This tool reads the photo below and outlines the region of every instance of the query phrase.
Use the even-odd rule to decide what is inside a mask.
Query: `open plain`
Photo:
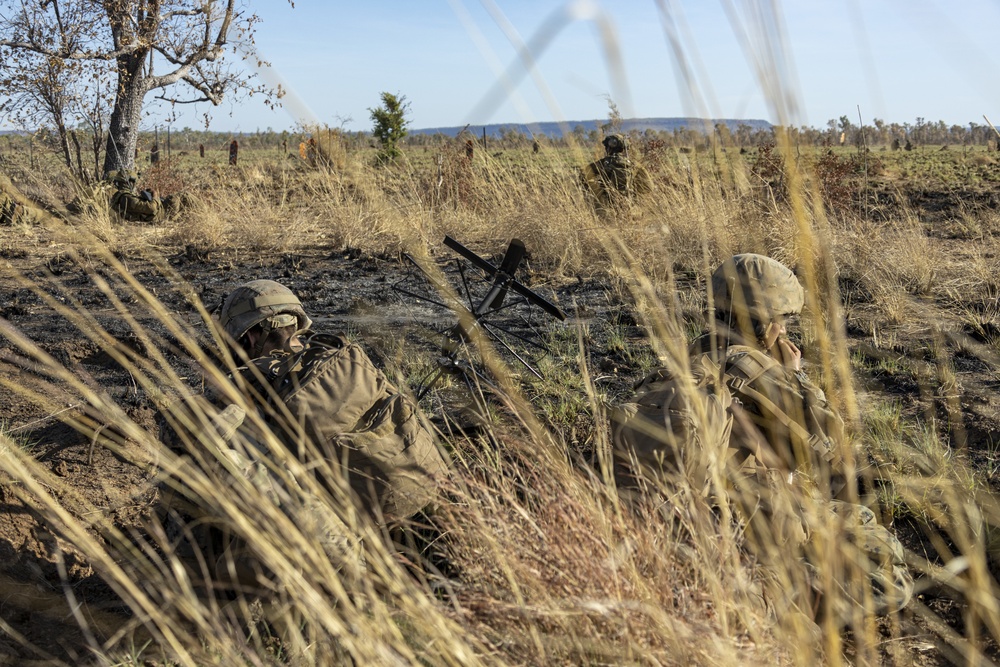
[[[921,146],[908,150],[710,144],[697,150],[639,139],[634,152],[653,177],[652,193],[596,214],[579,189],[578,168],[595,157],[589,147],[509,142],[467,155],[463,140],[408,147],[395,164],[376,166],[371,152],[327,133],[320,163],[274,149],[244,152],[237,167],[192,151],[147,170],[142,181],[162,194],[185,194],[185,207],[154,224],[122,222],[84,186],[74,187],[55,165],[30,167],[25,152],[4,151],[0,168],[32,211],[30,219],[0,228],[0,658],[14,664],[328,664],[350,654],[356,664],[684,664],[987,664],[1000,658],[1000,503],[1000,154],[980,146]],[[206,316],[230,289],[251,278],[272,278],[292,287],[321,328],[347,331],[399,384],[414,387],[435,366],[436,337],[453,316],[401,294],[393,285],[419,277],[405,254],[455,275],[455,254],[441,244],[447,234],[495,262],[513,237],[523,240],[530,254],[518,277],[569,314],[566,322],[538,318],[537,327],[551,351],[537,362],[541,381],[519,370],[487,423],[469,429],[458,386],[430,394],[421,404],[455,461],[455,479],[436,514],[396,546],[370,543],[368,580],[330,587],[327,572],[295,546],[260,535],[262,552],[274,571],[288,573],[281,599],[299,632],[292,638],[215,599],[207,599],[178,571],[153,524],[161,472],[174,464],[160,443],[161,412],[180,397],[204,390],[204,364],[222,362]],[[809,370],[846,414],[857,444],[862,497],[901,538],[918,581],[914,603],[891,619],[862,614],[851,628],[811,628],[774,619],[752,585],[757,573],[710,510],[681,503],[671,511],[626,512],[603,478],[609,411],[644,373],[683,348],[706,324],[705,278],[722,259],[738,252],[762,252],[793,266],[807,289],[807,309],[797,333]],[[219,499],[220,515],[252,514],[252,505],[231,507]],[[74,197],[90,204],[75,214],[65,208]]]

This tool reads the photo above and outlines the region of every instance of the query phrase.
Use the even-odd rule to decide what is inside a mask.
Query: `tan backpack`
[[[770,468],[803,472],[815,479],[836,477],[842,458],[840,448],[846,438],[843,420],[830,406],[823,392],[802,374],[789,372],[774,358],[750,346],[730,345],[726,350],[723,370],[726,385],[735,400],[730,410],[734,415],[732,445],[738,456],[754,455],[758,463]]]
[[[636,384],[634,401],[619,406],[612,415],[612,439],[615,449],[615,476],[619,488],[639,488],[650,484],[656,490],[685,479],[698,494],[709,495],[712,470],[722,471],[728,452],[733,416],[728,412],[733,397],[721,381],[720,368],[707,355],[692,360],[691,379],[685,381],[669,369],[661,368],[648,375]]]
[[[255,360],[253,364],[285,407],[277,407],[271,419],[277,433],[281,433],[289,446],[301,457],[307,455],[299,445],[307,438],[336,469],[346,470],[352,490],[373,509],[376,505],[387,519],[401,519],[413,515],[434,500],[441,477],[447,472],[447,463],[430,433],[421,422],[416,408],[408,398],[400,393],[372,363],[362,348],[339,335],[312,334],[301,352],[275,355]],[[248,369],[243,376],[250,380],[253,374]]]
[[[746,473],[759,475],[767,469],[786,472],[800,470],[837,477],[833,469],[840,461],[839,443],[845,438],[843,421],[830,407],[823,392],[803,378],[790,376],[777,360],[751,347],[733,344],[727,348],[722,368],[706,353],[692,356],[690,383],[682,382],[670,369],[659,368],[636,384],[634,400],[618,407],[612,417],[612,433],[616,454],[616,477],[620,486],[634,486],[644,473],[659,476],[680,474],[703,489],[708,480],[709,463],[747,469]]]
[[[118,190],[112,196],[109,203],[111,210],[115,211],[123,218],[130,221],[149,222],[155,221],[161,216],[163,209],[161,201],[152,195],[151,191],[145,190],[139,194]]]

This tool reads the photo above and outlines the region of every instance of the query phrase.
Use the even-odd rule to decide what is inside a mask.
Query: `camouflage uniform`
[[[823,391],[813,383],[803,371],[791,371],[738,332],[718,321],[715,336],[706,333],[694,342],[689,351],[693,357],[705,356],[718,364],[726,379],[725,384],[737,402],[729,408],[734,417],[730,445],[734,458],[730,463],[752,467],[756,465],[805,472],[819,484],[829,483],[835,493],[845,486],[839,472],[843,464],[843,450],[848,446],[843,419],[831,407]]]
[[[122,170],[113,173],[110,178],[115,190],[110,199],[110,208],[126,220],[142,222],[152,222],[160,218],[163,212],[163,204],[150,189],[138,191],[136,187],[137,177],[133,172]]]
[[[249,352],[250,362],[233,373],[232,381],[261,419],[249,419],[240,405],[228,404],[221,391],[210,391],[206,397],[218,410],[212,425],[232,450],[224,453],[245,478],[289,515],[304,532],[312,534],[334,562],[363,567],[359,539],[327,502],[288,487],[289,479],[277,480],[264,461],[273,457],[267,443],[280,442],[286,451],[315,472],[317,480],[337,499],[348,487],[362,509],[376,522],[402,522],[435,500],[439,483],[447,470],[446,461],[411,401],[399,392],[373,364],[362,349],[341,336],[308,332],[311,322],[296,296],[284,286],[271,280],[255,280],[231,291],[216,314],[219,326],[236,349],[252,329],[261,331],[259,341]],[[299,333],[281,349],[265,354],[263,342],[271,331],[295,325]],[[188,448],[198,439],[188,436]],[[266,432],[257,429],[262,422]]]
[[[236,372],[235,382],[244,394],[253,398],[265,421],[296,457],[305,462],[312,456],[323,457],[333,474],[346,474],[354,492],[373,518],[406,519],[431,502],[435,494],[436,478],[446,471],[445,462],[411,401],[399,392],[373,364],[361,347],[351,343],[342,336],[307,332],[311,322],[293,293],[275,281],[256,280],[237,288],[224,302],[219,314],[221,327],[237,342],[258,324],[263,326],[262,341],[272,329],[293,324],[302,332],[303,342],[294,349],[277,349],[263,357],[261,342],[251,352],[252,362]]]
[[[727,416],[720,420],[718,409],[702,411],[708,420],[717,420],[720,424],[699,427],[699,433],[728,435],[728,443],[718,437],[699,440],[721,450],[730,487],[730,497],[746,525],[749,545],[766,562],[776,552],[783,558],[797,553],[807,573],[814,571],[809,562],[822,562],[831,544],[816,541],[817,532],[831,530],[854,548],[855,562],[870,584],[862,590],[848,585],[849,576],[835,578],[840,595],[833,596],[835,614],[846,620],[851,611],[842,601],[869,599],[877,612],[895,611],[907,603],[913,593],[913,580],[904,563],[902,545],[885,527],[878,525],[870,509],[833,499],[844,487],[843,458],[850,446],[843,421],[821,390],[798,368],[798,361],[775,358],[792,344],[778,344],[784,332],[784,318],[800,313],[803,305],[803,291],[793,273],[781,264],[762,255],[744,254],[728,259],[711,276],[717,318],[714,335],[706,333],[690,346],[691,369],[716,369],[712,400],[725,400]],[[658,416],[660,432],[678,433],[672,421],[691,418],[647,411],[644,423],[636,420],[643,412],[620,410],[614,437],[620,458],[651,459],[656,445],[636,433],[649,433],[654,416]],[[642,385],[635,401],[649,405],[665,404],[670,396],[679,391],[677,383],[660,381]],[[676,444],[663,437],[659,460],[676,459]],[[820,593],[819,578],[806,574],[805,579]],[[646,450],[644,457],[635,455],[637,442]],[[788,600],[789,590],[779,594]]]
[[[239,369],[237,382],[249,395],[267,397],[262,412],[266,422],[296,457],[305,462],[318,453],[330,464],[330,478],[320,477],[326,484],[333,484],[333,476],[345,471],[353,492],[371,517],[402,520],[418,512],[435,498],[436,479],[445,473],[446,467],[430,433],[424,427],[413,403],[399,392],[372,363],[361,347],[339,335],[308,333],[300,352],[276,351],[267,356],[253,360],[249,366]]]
[[[17,224],[27,219],[27,213],[25,207],[20,204],[9,195],[0,190],[0,226],[11,226]]]
[[[701,498],[713,495],[711,471],[724,461],[729,443],[733,420],[729,412],[732,397],[727,387],[719,381],[721,369],[707,357],[702,357],[690,365],[690,377],[686,377],[682,369],[658,368],[636,383],[632,400],[617,407],[612,414],[612,440],[614,444],[614,473],[619,492],[628,497],[651,490],[657,491],[675,488],[683,479]]]
[[[606,156],[585,166],[581,173],[581,181],[588,196],[599,211],[613,209],[629,203],[634,197],[645,195],[652,190],[651,179],[645,168],[628,158],[626,138],[620,134],[614,134],[606,137],[603,142],[606,152]]]

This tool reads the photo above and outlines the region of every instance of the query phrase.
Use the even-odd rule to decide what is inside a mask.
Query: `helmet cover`
[[[608,154],[616,154],[624,151],[626,147],[626,139],[624,135],[616,133],[606,136],[602,142]]]
[[[768,323],[780,317],[800,313],[804,303],[804,291],[793,272],[777,260],[758,254],[747,253],[736,255],[725,261],[712,275],[713,300],[717,311],[738,317],[748,316],[753,320],[763,323]]]
[[[296,324],[299,330],[307,329],[312,323],[302,307],[298,298],[290,289],[273,280],[260,279],[248,282],[236,288],[225,298],[218,312],[219,325],[237,342],[254,326],[270,319],[272,329]]]

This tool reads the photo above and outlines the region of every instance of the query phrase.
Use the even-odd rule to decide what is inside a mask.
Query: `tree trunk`
[[[101,170],[101,147],[103,136],[100,127],[95,127],[92,136],[92,143],[94,162],[94,171],[93,176],[95,180],[100,180],[102,175]]]
[[[70,172],[75,174],[75,171],[70,150],[69,136],[61,112],[54,117],[64,160]]]
[[[91,180],[89,174],[84,169],[82,162],[82,152],[80,143],[76,131],[71,131],[70,136],[73,142],[75,150],[76,160],[78,171],[78,177],[86,183],[89,184]]]
[[[135,154],[144,96],[147,91],[147,81],[143,71],[145,51],[141,51],[119,57],[117,61],[118,83],[115,101],[109,124],[104,164],[104,177],[115,171],[124,169],[133,170],[135,166]]]

